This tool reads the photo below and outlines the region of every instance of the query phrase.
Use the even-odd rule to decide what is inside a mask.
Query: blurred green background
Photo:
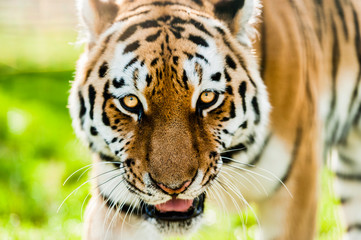
[[[81,206],[91,187],[86,185],[68,199],[57,214],[57,209],[66,196],[87,179],[86,173],[78,182],[79,172],[63,187],[63,182],[71,173],[90,163],[89,153],[78,141],[73,133],[67,107],[67,98],[75,68],[76,60],[82,49],[74,44],[77,40],[77,24],[73,0],[52,1],[48,0],[0,0],[0,239],[80,239],[82,230]],[[253,239],[256,226],[254,216],[249,212],[247,224],[249,229],[246,233],[242,231],[242,221],[236,214],[227,219],[222,218],[220,214],[208,208],[206,225],[201,232],[192,239],[245,239]],[[322,190],[319,217],[319,239],[339,239],[342,231],[338,218],[337,199],[333,196],[331,182],[332,174],[326,169],[322,177]]]

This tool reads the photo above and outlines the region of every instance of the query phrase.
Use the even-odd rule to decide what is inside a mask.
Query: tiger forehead
[[[157,54],[162,56],[166,60],[167,56],[171,56],[175,53],[182,53],[189,56],[195,54],[198,46],[208,47],[207,38],[214,37],[214,36],[205,26],[201,21],[184,14],[179,15],[179,14],[172,15],[164,13],[157,16],[153,16],[145,20],[138,21],[134,23],[129,22],[125,28],[123,28],[117,40],[126,44],[124,51],[124,53],[133,52],[140,56],[145,56],[150,54],[155,55]]]
[[[158,15],[140,19],[135,19],[129,21],[114,33],[109,35],[113,40],[122,45],[122,51],[116,53],[123,55],[122,62],[126,61],[124,69],[128,70],[138,68],[140,62],[141,68],[146,64],[148,73],[145,79],[148,87],[152,84],[159,89],[153,89],[153,96],[155,91],[162,91],[160,82],[168,88],[177,88],[176,92],[182,89],[189,90],[188,77],[185,67],[193,77],[196,75],[198,83],[201,83],[204,68],[210,68],[214,65],[218,65],[221,71],[224,60],[223,54],[218,53],[218,45],[215,35],[219,38],[221,34],[217,30],[206,25],[202,20],[191,15],[177,14],[166,14],[158,11]],[[219,80],[221,75],[218,71],[212,79]],[[134,70],[133,81],[138,77],[138,72]],[[132,57],[128,60],[123,60],[131,55]],[[188,67],[183,65],[188,62]],[[213,56],[208,53],[211,52]],[[216,64],[211,63],[216,62]]]

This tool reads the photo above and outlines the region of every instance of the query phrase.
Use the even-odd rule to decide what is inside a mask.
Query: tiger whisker
[[[223,186],[222,182],[218,179],[216,179],[217,182],[224,190],[229,196],[231,200],[236,208],[238,213],[239,218],[240,217],[242,223],[242,227],[244,231],[245,229],[245,223],[242,215],[240,214],[242,214],[242,210],[240,208],[238,204],[235,200],[233,196],[226,190],[225,186]],[[236,195],[238,196],[237,193]]]
[[[63,185],[64,186],[70,178],[78,172],[86,168],[90,168],[94,165],[99,164],[111,164],[115,163],[124,164],[121,162],[113,162],[105,161],[107,162],[103,161],[105,162],[100,162],[89,164],[83,167],[82,167],[75,171],[71,174],[69,176],[64,182]]]
[[[218,199],[214,193],[212,192],[216,190],[214,189],[213,189],[209,188],[208,190],[210,191],[205,190],[206,195],[207,195],[214,199],[216,203],[218,208],[222,210],[224,210],[220,204],[219,200]],[[213,185],[212,186],[213,188]],[[224,215],[223,216],[224,218]]]
[[[227,153],[231,152],[240,151],[247,149],[248,148],[244,147],[242,148],[231,149],[224,151],[222,151],[221,154],[223,153]]]
[[[288,193],[289,194],[292,199],[294,197],[288,188],[283,181],[279,178],[273,173],[268,170],[257,166],[252,166],[271,175],[271,177],[272,177],[280,183],[282,184],[282,185]],[[263,175],[260,174],[244,168],[239,166],[235,166],[231,164],[227,164],[227,166],[230,166],[236,168],[240,170],[246,171],[254,174],[266,179],[272,181],[272,179],[268,178]],[[227,158],[227,157],[225,158],[232,161],[232,163],[243,165],[248,165],[244,163],[243,163],[231,158]],[[225,164],[224,166],[226,166]]]
[[[227,170],[231,171],[232,173],[236,174],[240,177],[244,179],[249,183],[256,188],[258,192],[260,192],[259,188],[256,186],[248,179],[244,176],[238,172],[237,172],[231,168],[227,168],[229,169],[225,169],[220,173],[226,174],[230,177],[232,178],[236,178],[235,177],[231,175],[231,174],[226,171]],[[239,185],[240,184],[248,190],[250,189],[245,185],[241,182],[243,181],[239,181]]]
[[[115,198],[118,201],[113,201],[113,203],[108,207],[105,218],[104,217],[103,227],[105,228],[106,223],[108,220],[111,213],[113,212],[114,214],[109,224],[108,225],[107,230],[105,236],[107,236],[112,225],[114,221],[118,216],[118,214],[121,214],[120,211],[116,211],[117,209],[116,202],[121,202],[121,207],[119,208],[120,210],[126,201],[127,201],[128,197],[129,196],[125,196],[126,198],[127,199],[122,199],[122,196],[124,192],[124,189],[118,193]],[[110,199],[110,196],[106,201],[107,204]]]
[[[137,202],[139,205],[139,199],[135,199],[136,201],[132,204],[130,206],[131,210],[129,215],[128,218],[130,219],[136,207]]]
[[[82,203],[81,210],[81,219],[83,222],[83,212],[84,206],[86,201],[90,195],[90,192],[89,192],[84,199]]]
[[[130,206],[127,210],[122,222],[121,232],[123,232],[124,224],[130,209],[133,204],[134,203],[136,202],[133,202],[139,200],[136,198],[134,198],[130,204]]]
[[[246,177],[238,171],[236,171],[228,165],[224,165],[224,171],[221,172],[223,173],[227,173],[226,171],[228,170],[240,177],[244,179],[249,183],[256,188],[259,193],[261,193],[261,191],[258,186],[257,186]],[[244,172],[248,175],[260,185],[267,196],[268,196],[268,193],[264,187],[259,180],[252,175],[248,172]],[[229,174],[230,177],[234,178],[236,177]],[[242,184],[244,186],[241,182],[238,183]],[[248,189],[247,186],[246,189]]]
[[[256,219],[257,223],[260,228],[261,225],[259,219],[253,208],[239,191],[233,184],[234,183],[229,182],[229,185],[227,185],[232,192],[237,195],[252,212],[254,215]]]
[[[221,156],[222,159],[226,159],[232,162],[233,163],[237,163],[242,165],[245,166],[253,168],[258,168],[258,166],[252,164],[246,163],[241,162],[232,158],[227,157],[223,156]]]
[[[239,207],[233,196],[226,190],[225,186],[223,186],[222,181],[221,183],[219,179],[217,182],[224,190],[229,196],[231,199],[237,210],[238,214],[239,217],[242,223],[242,227],[244,236],[246,239],[246,227],[244,217],[240,214],[242,214],[242,210]],[[228,188],[230,188],[233,193],[235,191],[228,186]],[[244,203],[243,199],[241,197],[242,202]],[[246,222],[248,221],[246,217]],[[236,194],[237,196],[239,195],[237,194]]]
[[[223,196],[222,192],[223,194],[223,191],[221,191],[218,189],[218,185],[215,184],[211,187],[214,187],[215,193],[218,197],[218,199],[219,199],[222,206],[223,214],[223,218],[225,218],[228,214],[228,210],[225,206],[223,201],[224,197],[223,199],[220,194],[222,194]],[[216,180],[215,183],[217,183]],[[227,215],[226,213],[227,211]]]
[[[87,168],[89,169],[84,170],[80,176],[78,177],[77,182],[80,180],[83,175],[91,169],[91,167]],[[126,168],[123,166],[118,167],[120,168],[112,169],[114,170]],[[114,163],[113,161],[112,163]]]
[[[269,196],[269,193],[268,192],[261,182],[254,176],[248,172],[244,172],[249,176],[253,179],[253,180],[257,182],[258,184],[262,189],[266,195],[267,196]]]
[[[90,179],[81,184],[81,185],[72,191],[63,201],[60,205],[58,209],[57,210],[57,214],[67,199],[73,194],[77,191],[83,186],[91,181],[97,177],[100,177],[98,176],[95,177]],[[103,176],[106,173],[102,173]],[[107,181],[107,182],[111,180],[111,179]]]
[[[273,179],[263,175],[259,173],[253,171],[249,169],[243,167],[231,165],[232,164],[227,164],[228,167],[232,167],[236,169],[251,173],[265,179],[269,181],[272,181]],[[225,164],[223,167],[226,166]]]
[[[108,219],[111,212],[116,209],[117,205],[117,202],[119,205],[119,202],[123,199],[121,198],[122,194],[126,191],[123,189],[122,189],[114,196],[114,200],[112,196],[112,195],[117,187],[123,182],[126,180],[124,179],[122,179],[122,180],[118,182],[116,186],[113,187],[109,195],[106,200],[102,203],[102,207],[105,207],[105,205],[108,205],[108,207],[105,218],[103,226],[105,227],[105,223],[107,219]],[[112,201],[110,200],[113,199]],[[105,189],[104,190],[105,192]]]

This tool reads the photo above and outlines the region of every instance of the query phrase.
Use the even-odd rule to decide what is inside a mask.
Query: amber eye
[[[202,93],[200,97],[200,101],[204,104],[208,104],[212,102],[216,97],[216,93],[210,91],[206,91]]]
[[[139,102],[138,98],[136,96],[132,95],[129,95],[125,97],[124,96],[123,101],[124,105],[129,108],[134,108],[138,106]]]
[[[219,95],[219,93],[212,91],[206,91],[202,92],[197,102],[196,111],[200,116],[202,116],[202,112],[203,110],[208,108],[215,104],[217,102]]]
[[[143,115],[143,107],[141,103],[138,98],[134,95],[129,95],[124,97],[123,97],[120,101],[121,106],[126,110],[132,113],[134,113],[138,115],[138,120],[140,121]]]

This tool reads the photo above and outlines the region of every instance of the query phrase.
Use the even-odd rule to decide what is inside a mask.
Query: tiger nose
[[[157,184],[162,190],[171,195],[178,194],[179,194],[185,191],[188,186],[190,185],[191,181],[187,181],[185,182],[179,187],[175,189],[174,188],[170,188],[160,183],[157,183]]]

